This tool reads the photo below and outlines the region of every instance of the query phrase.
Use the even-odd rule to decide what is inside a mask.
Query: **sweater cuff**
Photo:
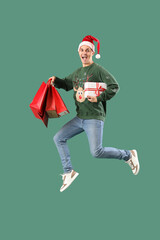
[[[54,85],[56,86],[58,81],[58,77],[56,77],[54,81]]]
[[[102,100],[102,96],[100,95],[98,96],[97,97],[97,102],[103,101]]]
[[[59,78],[57,76],[54,81],[54,84],[53,84],[56,88],[60,88],[61,86],[64,82],[65,81]]]

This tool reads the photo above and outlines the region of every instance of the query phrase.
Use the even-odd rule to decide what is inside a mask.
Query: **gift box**
[[[87,98],[87,96],[96,96],[96,97],[98,96],[107,89],[107,87],[106,83],[102,82],[85,82],[84,87],[85,94],[85,98]]]

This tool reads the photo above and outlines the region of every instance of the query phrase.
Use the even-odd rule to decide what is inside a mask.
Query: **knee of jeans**
[[[91,149],[91,153],[94,158],[99,158],[100,157],[102,148],[97,148],[95,149]]]
[[[61,132],[57,132],[55,136],[53,138],[53,142],[54,140],[55,144],[61,142],[65,142],[66,141],[60,133]]]
[[[56,144],[58,142],[60,138],[59,139],[59,134],[57,132],[56,134],[53,138],[53,140]]]

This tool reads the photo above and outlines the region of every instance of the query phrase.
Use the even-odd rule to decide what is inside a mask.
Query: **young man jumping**
[[[64,191],[76,178],[80,174],[73,170],[69,150],[66,141],[78,134],[85,132],[87,136],[89,143],[91,154],[96,158],[112,158],[116,159],[123,160],[130,166],[134,175],[138,174],[140,167],[136,150],[124,150],[111,147],[102,147],[102,141],[104,122],[106,114],[106,102],[112,98],[117,92],[119,88],[118,84],[112,75],[106,70],[104,68],[93,62],[92,58],[95,53],[95,48],[93,40],[97,42],[97,49],[98,53],[95,58],[100,58],[99,52],[100,48],[99,40],[92,36],[88,34],[82,41],[79,45],[78,48],[79,55],[83,66],[79,68],[67,77],[63,79],[53,76],[51,78],[51,83],[57,88],[62,88],[68,91],[74,89],[74,98],[77,112],[77,116],[75,117],[61,128],[61,129],[54,137],[54,141],[58,150],[61,160],[64,172],[62,176],[63,183],[60,189],[60,192]],[[105,83],[106,87],[100,95],[85,95],[85,82],[90,83]]]

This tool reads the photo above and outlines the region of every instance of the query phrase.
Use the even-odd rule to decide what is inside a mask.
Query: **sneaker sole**
[[[78,177],[79,173],[76,172],[76,173],[73,177],[71,182],[62,189],[60,189],[60,192],[62,192],[70,186],[74,180]]]
[[[140,167],[139,160],[138,159],[138,155],[136,150],[133,150],[135,154],[135,158],[137,159],[138,163],[137,172],[132,174],[137,175],[139,173]]]

